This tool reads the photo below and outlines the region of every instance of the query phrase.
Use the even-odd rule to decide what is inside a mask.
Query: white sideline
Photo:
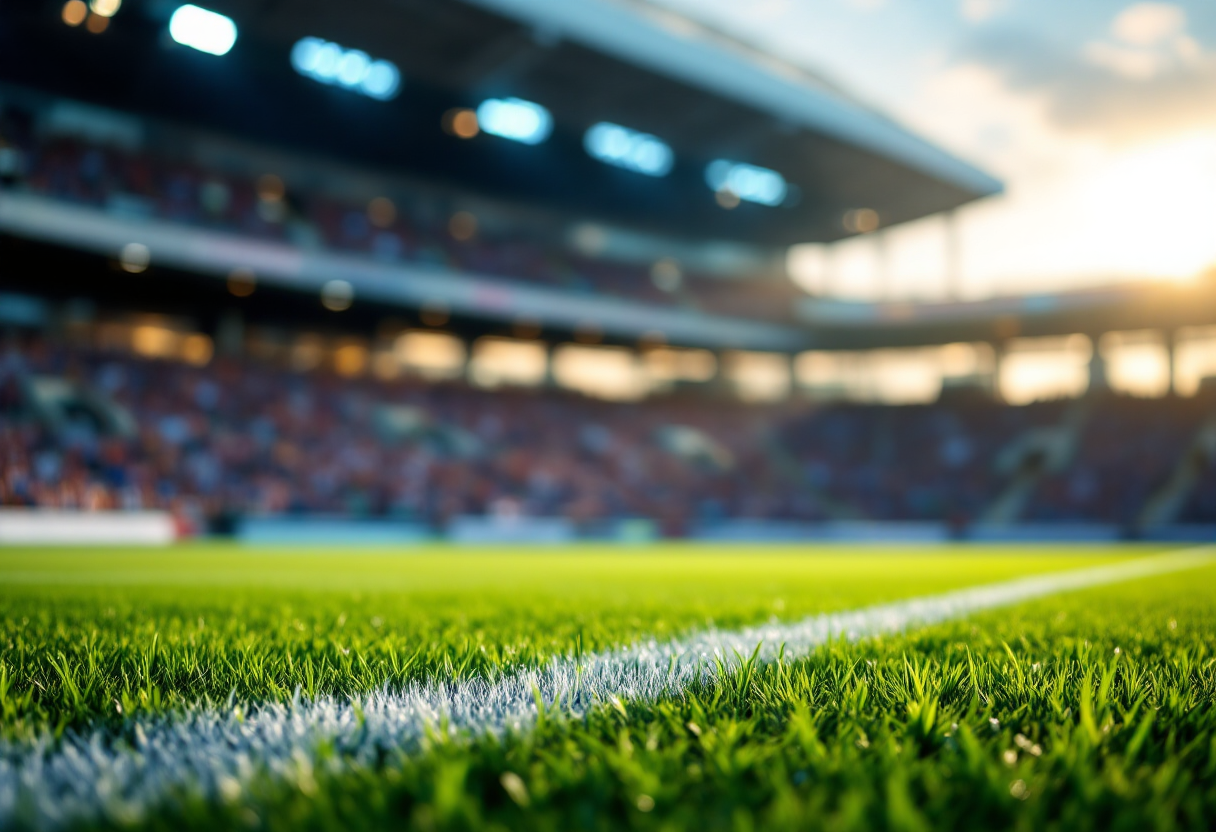
[[[481,680],[415,683],[399,691],[381,691],[350,702],[327,697],[312,701],[261,705],[244,716],[236,709],[197,708],[176,716],[136,719],[125,741],[101,731],[68,734],[59,743],[47,736],[35,742],[0,744],[0,829],[17,823],[45,830],[100,817],[127,824],[180,792],[232,799],[259,772],[301,783],[311,782],[315,765],[332,771],[354,763],[373,765],[384,750],[415,749],[442,720],[452,734],[526,730],[537,720],[537,700],[576,716],[611,700],[653,699],[678,693],[695,680],[712,675],[715,655],[734,662],[734,654],[749,655],[759,645],[762,660],[774,660],[781,649],[794,658],[832,638],[855,639],[900,631],[1051,594],[1195,568],[1214,562],[1216,548],[1202,547],[1110,565],[1036,576],[843,612],[820,615],[789,624],[775,624],[727,632],[712,630],[665,643],[653,640],[576,659],[557,658],[538,669],[517,671],[493,682]],[[321,745],[329,745],[336,753],[317,756]]]

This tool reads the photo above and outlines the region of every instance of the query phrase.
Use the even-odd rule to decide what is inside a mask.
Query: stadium
[[[36,0],[0,10],[0,828],[23,829],[1202,829],[1216,813],[1216,257],[1184,280],[1106,279],[1043,291],[978,292],[968,280],[970,214],[1002,198],[1007,184],[820,75],[671,4],[633,0],[352,0],[348,3],[142,0]],[[900,235],[926,227],[934,293],[901,292],[896,273]],[[873,265],[869,294],[846,292],[860,258]],[[1144,3],[1116,20],[1147,21],[1169,4]]]

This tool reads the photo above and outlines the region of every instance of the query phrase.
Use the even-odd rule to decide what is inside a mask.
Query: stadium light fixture
[[[121,250],[119,256],[119,263],[122,269],[130,273],[137,274],[146,271],[150,264],[151,258],[150,249],[145,245],[137,242],[133,242],[125,245]]]
[[[705,179],[710,188],[716,192],[729,192],[741,200],[769,206],[779,206],[786,198],[789,188],[783,176],[776,171],[753,165],[719,159],[710,163],[705,170]]]
[[[169,32],[172,39],[178,43],[208,54],[219,56],[227,54],[233,46],[237,37],[237,28],[233,20],[226,16],[191,4],[186,4],[176,9],[169,21]]]
[[[666,143],[654,136],[608,122],[600,122],[589,128],[584,137],[584,147],[591,156],[604,163],[653,177],[662,177],[670,172],[674,159],[672,150]]]
[[[95,14],[102,17],[113,17],[119,10],[122,4],[122,0],[90,0],[89,7],[90,11]]]
[[[89,12],[88,8],[83,0],[67,0],[61,11],[61,19],[68,26],[75,27],[85,22]]]
[[[330,311],[339,312],[349,309],[353,303],[355,293],[353,285],[348,281],[340,279],[334,279],[326,282],[321,288],[321,304]]]
[[[341,87],[381,101],[392,99],[398,93],[401,83],[401,73],[396,65],[387,60],[375,59],[359,49],[347,49],[338,44],[314,37],[304,37],[295,44],[291,53],[291,65],[300,74],[324,84]]]
[[[536,103],[517,98],[487,99],[480,104],[476,112],[478,125],[482,131],[497,136],[530,145],[535,145],[544,141],[551,134],[553,124],[551,115],[546,108]]]

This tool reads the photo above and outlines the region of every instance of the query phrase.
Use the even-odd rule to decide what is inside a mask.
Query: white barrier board
[[[6,508],[0,510],[0,545],[165,545],[173,542],[177,536],[176,524],[170,514],[156,511],[98,512]]]

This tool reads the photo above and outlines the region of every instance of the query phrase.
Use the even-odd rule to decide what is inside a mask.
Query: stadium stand
[[[255,179],[111,147],[93,146],[69,139],[25,143],[14,137],[5,145],[17,154],[8,176],[11,188],[102,209],[119,216],[154,217],[189,225],[225,230],[262,239],[300,242],[356,252],[387,262],[415,263],[536,283],[565,290],[624,297],[652,304],[675,305],[770,320],[789,320],[797,290],[787,279],[763,278],[746,280],[705,277],[676,268],[674,279],[665,283],[646,266],[578,256],[557,243],[544,244],[537,233],[518,227],[478,233],[475,214],[436,210],[433,206],[375,198],[360,206],[294,188],[271,173]]]
[[[1139,400],[1104,393],[1084,401],[1090,417],[1074,455],[1053,469],[1029,439],[1058,428],[1075,403],[1055,401],[1014,408],[983,400],[900,407],[799,402],[760,406],[679,394],[619,405],[552,390],[487,391],[459,382],[344,377],[331,371],[297,372],[272,364],[216,358],[200,367],[34,337],[10,343],[1,369],[3,504],[87,510],[169,508],[196,530],[227,530],[238,515],[384,517],[419,523],[438,533],[462,516],[562,517],[589,535],[615,521],[646,519],[665,535],[685,536],[731,518],[805,523],[828,520],[939,521],[958,534],[979,521],[1026,465],[1046,468],[1025,514],[1032,521],[1106,523],[1129,535],[1174,466],[1185,462],[1211,398]],[[1188,489],[1187,520],[1211,519],[1212,468],[1206,457]]]
[[[231,53],[205,55],[167,37],[164,4],[129,2],[102,33],[88,34],[33,6],[13,10],[0,37],[0,253],[7,265],[0,297],[0,504],[35,508],[168,511],[194,532],[232,533],[256,518],[375,518],[443,536],[471,518],[559,520],[570,535],[612,537],[623,524],[668,536],[800,537],[898,527],[902,534],[998,536],[1016,527],[1083,527],[1098,536],[1147,536],[1182,525],[1201,538],[1216,530],[1216,430],[1210,389],[1188,398],[1174,393],[1175,346],[1182,328],[1209,325],[1216,282],[1171,289],[1136,284],[1049,295],[930,303],[854,302],[808,296],[784,271],[788,245],[837,240],[953,209],[1001,190],[1000,182],[925,142],[823,80],[687,20],[678,25],[639,3],[582,0],[578,12],[530,0],[272,5],[232,0],[223,5],[239,34]],[[956,344],[992,357],[917,401],[897,406],[797,379],[799,355]],[[1015,406],[1000,400],[1000,367],[1014,338],[1078,336],[1092,352],[1088,392]],[[1169,353],[1167,396],[1136,400],[1101,383],[1101,335],[1116,330],[1154,330]],[[331,33],[393,65],[401,84],[373,95],[302,66],[296,49]],[[667,149],[662,173],[592,149],[590,136],[605,125]],[[526,381],[483,378],[466,354],[494,340],[501,348],[535,353]],[[627,392],[571,382],[557,367],[574,348],[635,380]],[[406,361],[396,343],[408,333],[451,352],[441,371]],[[493,121],[485,105],[523,107],[532,135]],[[63,69],[86,59],[100,71],[89,79]]]
[[[306,375],[224,359],[202,368],[35,342],[7,354],[4,366],[4,503],[64,508],[172,508],[199,520],[238,510],[254,514],[319,513],[355,516],[391,515],[440,527],[453,516],[506,512],[563,516],[585,525],[605,518],[650,517],[675,534],[695,520],[731,515],[813,520],[822,514],[798,489],[785,488],[752,440],[777,413],[760,414],[743,405],[706,410],[700,402],[675,400],[638,405],[615,405],[557,393],[487,392],[461,385],[351,380],[324,373]],[[60,420],[48,415],[47,379],[73,388]],[[111,409],[130,416],[106,418]]]

